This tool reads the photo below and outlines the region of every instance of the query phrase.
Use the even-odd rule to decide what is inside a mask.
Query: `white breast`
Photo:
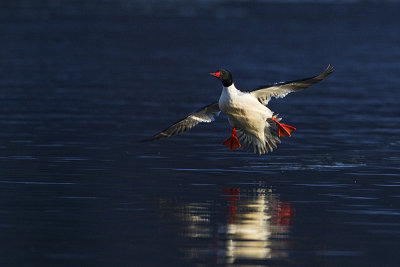
[[[266,125],[266,119],[272,117],[273,112],[265,106],[260,103],[255,97],[250,94],[246,92],[241,92],[239,89],[238,91],[233,84],[227,88],[224,87],[221,96],[219,100],[219,106],[222,112],[227,113],[229,121],[232,127],[240,128],[249,132],[255,135],[260,138],[264,139],[264,129]]]

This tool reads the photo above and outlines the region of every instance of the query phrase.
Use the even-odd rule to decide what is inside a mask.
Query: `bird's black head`
[[[226,87],[228,87],[233,84],[233,81],[231,73],[229,71],[222,69],[214,73],[210,73],[210,75],[214,76],[220,80],[221,80],[222,84]]]

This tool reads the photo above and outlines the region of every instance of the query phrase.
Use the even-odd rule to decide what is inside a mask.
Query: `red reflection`
[[[240,198],[240,188],[223,188],[223,192],[225,197],[227,197],[228,200],[230,205],[229,206],[229,217],[230,223],[233,223],[234,221],[234,217],[236,213],[236,206]]]
[[[284,201],[277,201],[276,205],[273,208],[274,212],[272,215],[272,224],[282,226],[288,226],[292,223],[292,219],[294,215],[294,209],[291,205],[290,202]]]

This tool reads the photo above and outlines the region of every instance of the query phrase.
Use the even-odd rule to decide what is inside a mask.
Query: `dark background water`
[[[0,262],[2,266],[46,265],[125,266],[208,266],[216,265],[256,266],[399,266],[400,225],[399,130],[400,5],[395,3],[291,3],[205,1],[188,4],[180,1],[156,2],[125,1],[73,2],[46,1],[38,2],[18,1],[0,5],[0,219]],[[270,103],[271,108],[282,115],[285,122],[296,127],[297,131],[271,154],[260,156],[240,151],[231,152],[220,144],[231,132],[224,115],[212,124],[201,125],[190,132],[173,138],[151,143],[139,143],[138,140],[153,134],[194,110],[218,99],[222,86],[208,74],[222,67],[233,72],[236,87],[248,90],[263,84],[306,77],[320,73],[329,64],[336,66],[336,72],[321,83],[307,90]]]

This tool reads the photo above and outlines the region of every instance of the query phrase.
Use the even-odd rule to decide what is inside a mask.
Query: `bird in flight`
[[[265,154],[274,150],[280,142],[280,137],[289,137],[295,129],[295,127],[281,123],[281,118],[266,106],[272,97],[277,98],[282,98],[292,92],[297,92],[313,85],[321,81],[333,72],[334,68],[329,65],[321,74],[313,77],[287,82],[282,82],[260,87],[249,92],[245,92],[236,88],[233,81],[232,75],[229,71],[222,69],[210,74],[220,80],[223,86],[221,95],[218,102],[213,103],[199,109],[198,110],[153,136],[142,141],[151,141],[162,138],[166,138],[189,130],[198,124],[204,122],[212,122],[222,112],[226,114],[232,130],[229,138],[225,140],[222,144],[228,147],[232,151],[242,147],[243,148],[258,154]]]

